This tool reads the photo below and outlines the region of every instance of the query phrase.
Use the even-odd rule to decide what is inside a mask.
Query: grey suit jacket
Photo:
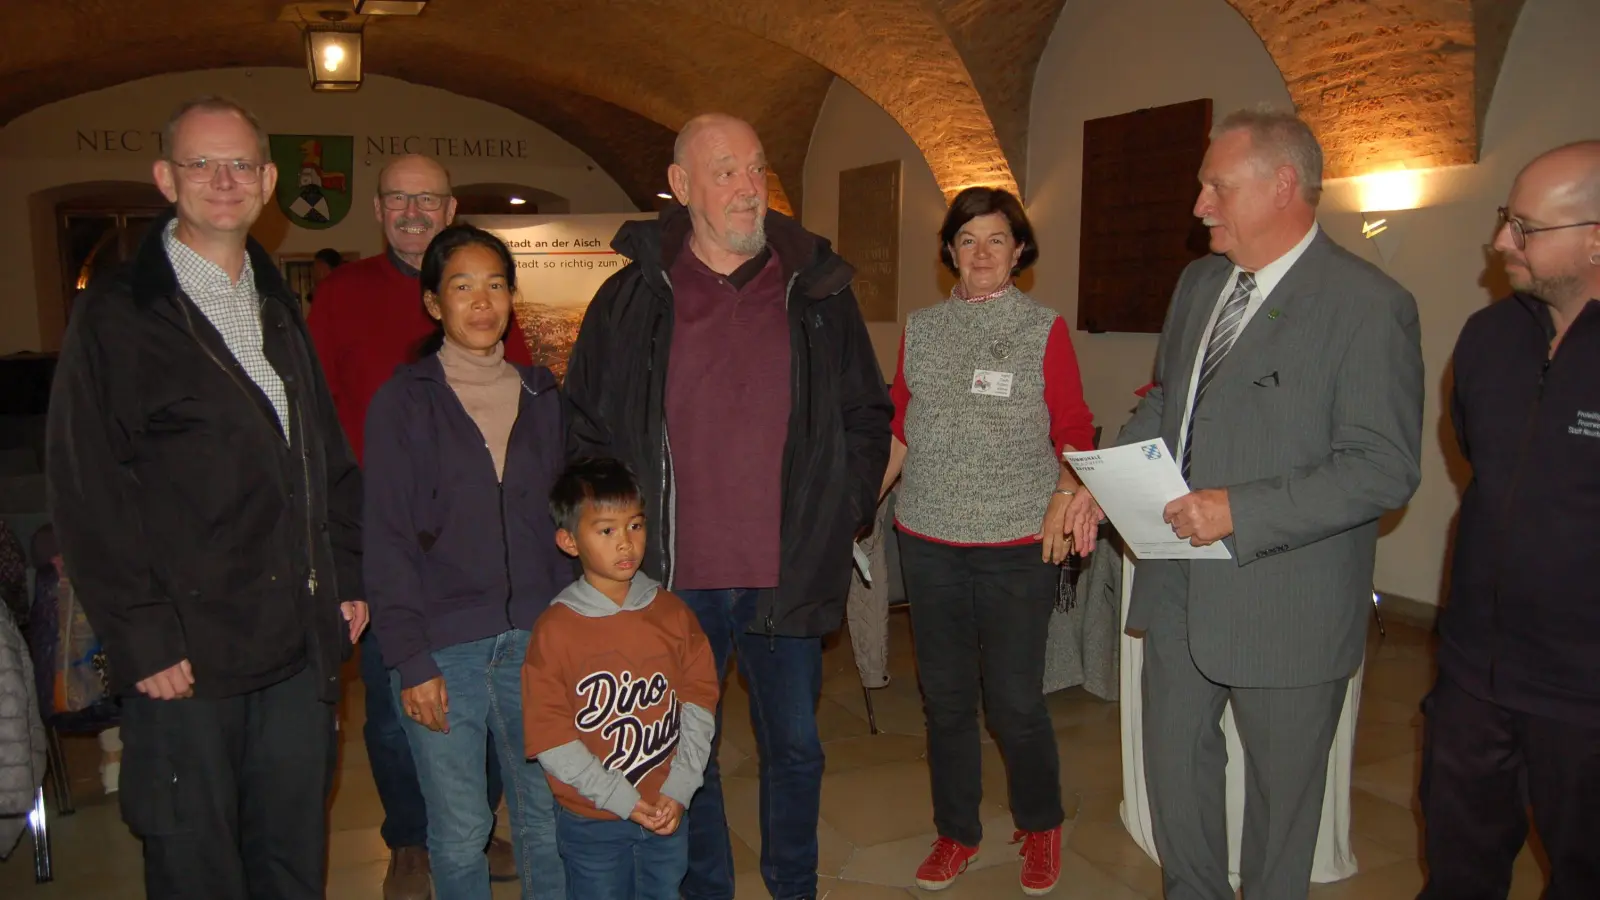
[[[1217,561],[1144,561],[1139,564],[1128,615],[1129,628],[1148,628],[1164,602],[1186,610],[1190,653],[1201,672],[1217,683],[1240,687],[1302,687],[1351,675],[1363,656],[1380,515],[1406,504],[1420,481],[1419,460],[1424,389],[1418,317],[1414,297],[1382,271],[1346,251],[1322,233],[1317,236],[1255,313],[1222,363],[1194,417],[1191,488],[1227,488],[1235,534],[1224,541],[1235,558]],[[1175,453],[1200,341],[1233,264],[1214,254],[1188,265],[1174,293],[1158,346],[1155,383],[1116,440],[1122,445],[1162,437]]]

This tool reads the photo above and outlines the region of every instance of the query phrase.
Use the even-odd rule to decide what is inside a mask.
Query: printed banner
[[[564,377],[568,358],[588,305],[605,280],[631,262],[610,248],[619,227],[629,220],[654,218],[654,213],[529,216],[467,216],[460,219],[492,232],[505,241],[516,259],[518,290],[515,300],[518,321],[526,334],[535,363],[549,367],[559,379]]]

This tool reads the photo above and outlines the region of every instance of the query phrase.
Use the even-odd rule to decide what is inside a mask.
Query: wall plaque
[[[1087,332],[1160,332],[1172,292],[1186,264],[1207,253],[1207,231],[1191,213],[1199,190],[1197,177],[1210,137],[1212,100],[1202,99],[1084,122],[1080,276],[1077,328]]]
[[[839,177],[838,253],[857,270],[852,286],[865,320],[869,322],[896,322],[898,317],[898,277],[902,163],[897,160],[841,171]]]

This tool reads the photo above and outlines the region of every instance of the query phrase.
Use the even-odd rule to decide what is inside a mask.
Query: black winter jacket
[[[134,259],[78,296],[55,375],[49,408],[47,454],[50,507],[68,574],[108,655],[113,689],[120,692],[186,658],[191,661],[197,697],[227,697],[271,686],[313,665],[327,701],[337,698],[339,665],[351,649],[338,602],[363,597],[360,558],[360,474],[348,446],[299,310],[267,252],[252,240],[248,247],[261,306],[264,352],[287,389],[292,443],[286,442],[272,405],[231,354],[218,331],[179,287],[162,240],[170,213],[152,226]]]
[[[1600,376],[1600,300],[1590,301],[1570,327],[1552,360],[1547,348],[1554,331],[1547,306],[1531,297],[1516,294],[1473,315],[1464,326],[1455,351],[1452,416],[1462,452],[1474,469],[1460,511],[1448,601],[1439,620],[1441,672],[1475,695],[1513,709],[1577,723],[1600,724],[1600,581],[1594,577],[1600,552]]]
[[[789,277],[786,301],[791,333],[791,411],[783,460],[779,587],[763,592],[750,630],[776,636],[820,636],[840,627],[851,571],[851,546],[855,533],[872,519],[889,452],[892,405],[851,285],[854,270],[822,240],[780,213],[767,212],[767,240]],[[650,526],[644,570],[671,587],[673,570],[673,476],[664,408],[674,314],[668,272],[691,227],[687,209],[674,205],[654,221],[626,222],[611,245],[632,262],[605,282],[588,309],[570,360],[564,388],[570,401],[568,451],[575,456],[612,456],[628,464],[641,479]]]

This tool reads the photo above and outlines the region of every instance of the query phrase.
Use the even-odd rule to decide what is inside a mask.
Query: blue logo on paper
[[[1162,458],[1162,451],[1160,446],[1156,444],[1151,444],[1143,448],[1143,452],[1146,458],[1153,461]]]

